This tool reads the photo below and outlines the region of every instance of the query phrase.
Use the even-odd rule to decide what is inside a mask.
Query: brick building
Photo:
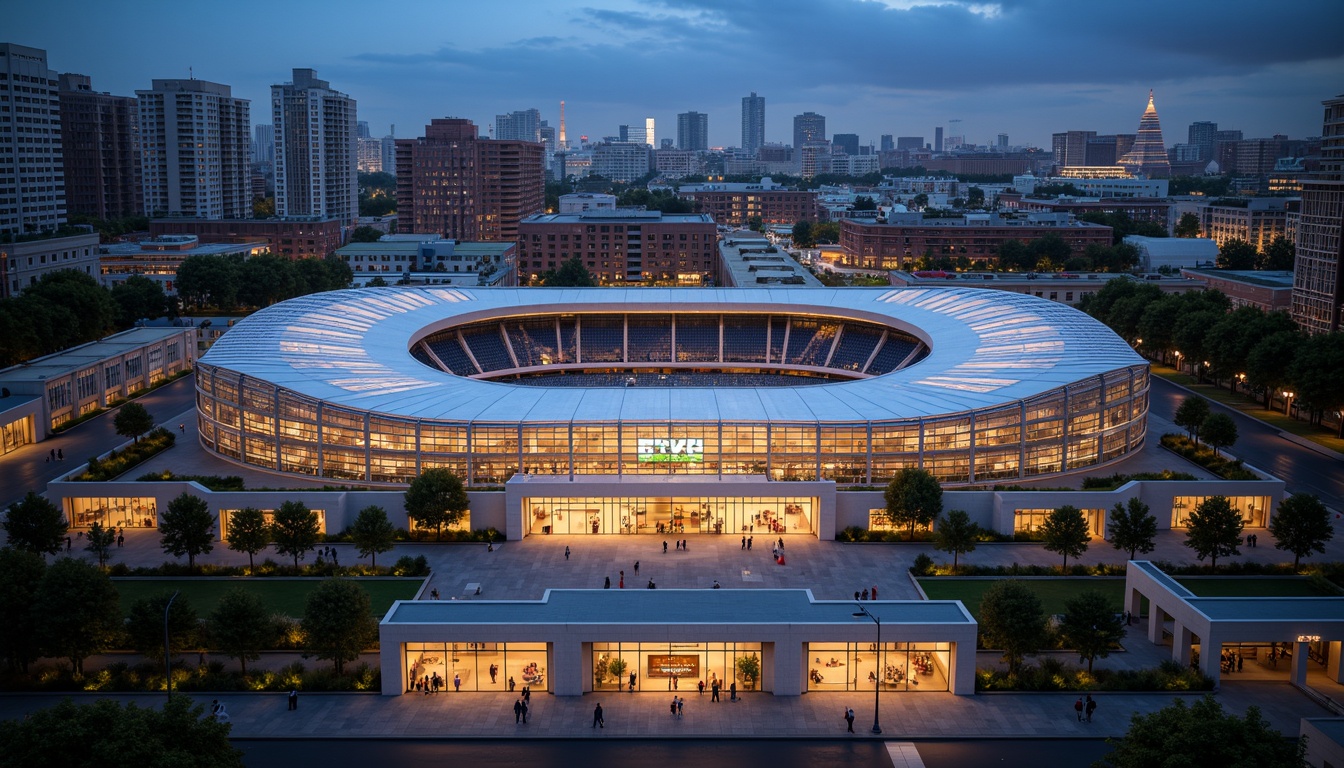
[[[680,196],[696,201],[698,212],[709,214],[716,223],[746,228],[753,217],[760,217],[764,224],[792,224],[799,221],[817,221],[820,215],[816,191],[773,188],[758,184],[705,184],[687,189],[683,187]]]
[[[545,149],[539,142],[481,139],[474,123],[463,118],[433,119],[421,138],[396,139],[396,166],[398,215],[405,232],[432,233],[451,239],[474,241],[515,241],[518,236],[519,221],[544,209]]]
[[[1173,224],[1172,219],[1173,203],[1163,199],[1139,198],[1115,199],[1111,198],[1078,198],[1064,197],[1052,199],[1026,197],[1016,192],[1004,192],[999,195],[999,203],[1003,209],[1027,212],[1058,212],[1069,213],[1075,216],[1091,212],[1114,213],[1125,213],[1132,221],[1157,223],[1170,230]]]
[[[59,79],[60,124],[61,128],[67,212],[103,218],[116,218],[142,215],[144,206],[141,187],[139,121],[137,98],[93,92],[89,76],[63,73]]]
[[[959,258],[996,263],[1000,244],[1007,240],[1027,242],[1051,234],[1058,235],[1069,244],[1074,255],[1082,255],[1089,245],[1111,246],[1113,228],[1073,220],[1068,214],[1036,214],[1023,218],[1006,219],[993,214],[968,215],[962,218],[924,219],[922,214],[909,214],[891,214],[888,223],[849,219],[841,221],[842,266],[891,270],[907,267],[923,256]]]
[[[535,280],[540,274],[576,257],[604,285],[633,283],[698,285],[719,283],[717,228],[713,219],[705,214],[665,214],[660,211],[596,210],[575,214],[541,214],[528,217],[519,224],[518,253],[519,283],[525,285]]]
[[[337,218],[319,219],[227,219],[164,218],[150,220],[150,235],[155,238],[167,235],[196,235],[201,243],[238,243],[263,239],[270,241],[272,253],[292,259],[307,258],[325,258],[342,246],[347,235],[347,222]]]

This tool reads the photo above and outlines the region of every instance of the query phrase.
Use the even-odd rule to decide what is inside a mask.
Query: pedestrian
[[[747,547],[746,547],[748,551],[752,550],[753,541],[755,536],[748,536],[747,541]]]
[[[624,572],[622,569],[619,573],[619,579],[618,588],[623,590],[624,586]]]
[[[665,539],[662,543],[662,550],[664,554],[668,551],[668,544],[666,540]]]
[[[865,601],[869,599],[869,591],[866,587],[862,592],[862,598],[860,599],[865,600]]]
[[[639,574],[639,562],[637,559],[634,563],[633,569],[635,574]]]
[[[703,679],[698,681],[697,686],[699,695],[703,695],[705,691],[705,683]]]
[[[719,589],[721,588],[720,584],[717,579],[713,581],[712,589]]]
[[[526,697],[520,700],[521,704],[521,711],[523,725],[527,723],[527,718],[529,707]]]
[[[1244,658],[1240,652],[1237,652],[1237,672],[1239,673],[1243,671],[1243,666]]]
[[[72,539],[69,535],[66,538],[67,552],[71,551],[72,547]]]
[[[682,551],[688,551],[688,544],[687,540],[682,540]]]
[[[677,698],[677,718],[682,719],[684,712],[684,698]]]
[[[56,456],[58,461],[64,461],[63,451],[62,449],[57,449]]]
[[[1083,720],[1084,705],[1083,700],[1080,696],[1075,702],[1073,706],[1076,716],[1078,722],[1082,722]]]
[[[856,591],[854,594],[854,600],[857,601],[860,599],[860,592]]]
[[[117,547],[124,547],[124,535],[119,534],[117,538]]]
[[[651,578],[648,583],[647,585],[647,589],[656,589],[655,581]]]
[[[530,685],[525,685],[522,692],[525,704],[530,704]]]
[[[439,600],[439,593],[437,588],[432,588],[430,594],[431,600]]]
[[[711,702],[719,702],[720,685],[720,681],[716,678],[711,681],[710,687],[711,689]]]
[[[744,550],[746,549],[747,541],[746,536],[744,535],[741,540],[741,549]]]
[[[1085,708],[1086,718],[1086,722],[1091,723],[1092,721],[1093,714],[1097,707],[1097,702],[1088,694]]]
[[[49,461],[56,461],[56,453],[54,448],[51,448],[49,454]]]
[[[781,550],[785,549],[784,548],[784,543],[782,538],[781,536],[778,540],[778,548]]]
[[[635,686],[636,678],[636,672],[631,672],[629,676],[629,689],[632,693]]]
[[[489,667],[489,673],[492,684],[496,683],[496,678],[498,671],[498,665],[492,663]]]
[[[677,698],[675,695],[670,702],[670,713],[674,719],[677,714]]]
[[[610,584],[611,584],[609,576],[607,576],[604,580],[604,589],[610,589]]]
[[[679,677],[675,674],[671,676],[672,690],[679,690]]]
[[[735,681],[730,683],[730,701],[737,702],[737,690]]]
[[[514,678],[511,675],[508,680],[508,688],[510,692],[514,692],[516,688],[516,683]]]
[[[180,433],[185,434],[185,427],[184,423],[179,423],[179,427]]]
[[[568,561],[570,558],[571,551],[569,546],[566,546],[564,551],[565,559]]]
[[[516,700],[513,708],[515,713],[515,722],[516,724],[520,723],[523,710],[523,703],[521,698]]]
[[[847,732],[854,733],[853,725],[855,718],[854,711],[850,708],[846,708],[844,718],[847,723]]]
[[[461,681],[460,674],[455,673],[454,680],[455,692],[460,692],[461,686]]]
[[[593,725],[594,728],[600,727],[604,728],[605,727],[603,715],[603,710],[600,702],[595,705]]]
[[[288,711],[296,711],[298,708],[298,696],[297,689],[292,689],[288,696]]]
[[[877,600],[877,588],[874,584],[871,589],[871,600]]]

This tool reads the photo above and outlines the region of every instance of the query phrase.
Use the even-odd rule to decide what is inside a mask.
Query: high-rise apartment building
[[[838,134],[833,134],[832,141],[833,146],[842,149],[846,155],[854,156],[859,154],[859,136],[856,134]]]
[[[66,199],[62,166],[62,152],[57,73],[47,68],[46,50],[0,42],[0,234],[20,234],[53,230],[66,222]]]
[[[1153,93],[1151,89],[1147,106],[1141,118],[1137,137],[1131,149],[1118,160],[1119,164],[1125,166],[1131,173],[1151,178],[1164,178],[1170,175],[1170,163],[1162,135],[1159,118],[1154,105]]]
[[[357,141],[357,170],[361,173],[376,173],[383,171],[382,156],[382,140],[368,137],[359,137]]]
[[[1060,167],[1081,166],[1087,165],[1087,144],[1090,139],[1096,138],[1096,131],[1070,131],[1052,134],[1052,149],[1056,166]]]
[[[494,138],[501,140],[512,140],[538,143],[542,141],[541,128],[543,124],[539,110],[535,108],[517,111],[506,114],[496,114]]]
[[[683,150],[707,150],[709,146],[708,133],[708,114],[692,111],[678,114],[677,148]]]
[[[94,92],[88,75],[62,74],[59,79],[60,126],[63,149],[63,168],[68,212],[107,219],[143,215],[143,207],[139,155],[140,151],[137,100],[133,97]]]
[[[648,147],[641,142],[635,141],[601,143],[592,151],[592,173],[611,180],[625,183],[633,181],[647,174],[650,168],[650,153]]]
[[[398,212],[401,231],[438,235],[452,239],[474,241],[516,241],[519,220],[544,209],[544,148],[539,142],[481,139],[476,125],[468,120],[456,118],[433,119],[423,137],[395,140]]]
[[[151,215],[179,215],[204,219],[247,218],[251,216],[250,141],[250,100],[232,97],[230,86],[196,79],[154,79],[150,90],[137,91],[141,130],[142,170],[145,210]]]
[[[810,111],[794,117],[793,124],[793,146],[797,149],[809,144],[826,142],[826,118],[822,115]]]
[[[1007,151],[1009,146],[1009,136],[1005,133],[1000,133],[997,137],[997,149],[1002,152]]]
[[[1344,271],[1340,268],[1344,257],[1344,93],[1334,99],[1325,101],[1320,164],[1317,172],[1303,179],[1301,213],[1295,240],[1296,252],[1292,298],[1292,314],[1299,326],[1310,333],[1340,331],[1344,304]]]
[[[262,164],[273,166],[275,149],[274,134],[274,126],[269,124],[260,124],[253,127],[252,153],[251,158],[253,163]]]
[[[275,211],[281,218],[302,217],[335,218],[352,222],[358,217],[357,103],[347,95],[331,89],[329,82],[317,78],[314,69],[294,68],[291,82],[272,86],[272,113],[275,137]]]
[[[742,98],[741,135],[741,147],[749,156],[754,154],[765,144],[765,99],[753,92],[748,96]]]
[[[381,147],[381,163],[382,171],[391,174],[396,174],[396,160],[395,125],[391,125],[389,134],[380,139]]]

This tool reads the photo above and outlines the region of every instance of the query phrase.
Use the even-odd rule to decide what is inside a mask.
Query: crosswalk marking
[[[918,752],[916,745],[912,742],[894,742],[890,741],[885,743],[888,754],[892,762],[893,768],[924,768],[924,764]]]

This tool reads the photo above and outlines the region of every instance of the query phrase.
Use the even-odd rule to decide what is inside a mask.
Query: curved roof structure
[[[983,409],[1031,398],[1089,377],[1144,362],[1127,344],[1102,324],[1070,307],[1030,296],[993,290],[953,288],[858,289],[775,288],[765,289],[458,289],[430,287],[345,290],[292,299],[254,314],[226,333],[201,360],[333,405],[412,418],[476,422],[666,421],[693,422],[768,420],[779,422],[854,422],[905,419]],[[767,313],[851,318],[882,324],[915,335],[932,349],[924,361],[882,376],[803,387],[675,388],[544,388],[465,378],[426,367],[410,355],[412,345],[436,331],[484,319],[589,312]]]

